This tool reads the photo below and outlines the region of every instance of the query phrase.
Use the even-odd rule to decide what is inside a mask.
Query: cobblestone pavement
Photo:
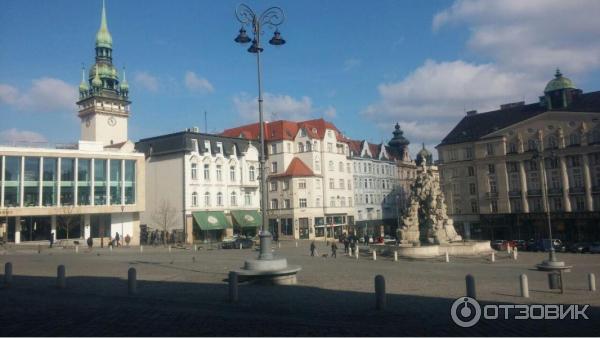
[[[282,242],[276,253],[287,258],[289,263],[303,266],[295,286],[272,286],[240,285],[240,302],[233,304],[227,302],[227,272],[242,266],[244,259],[257,257],[254,250],[220,250],[203,247],[198,250],[144,247],[144,253],[138,247],[109,249],[82,249],[44,248],[39,254],[37,248],[13,247],[0,252],[0,263],[13,262],[14,283],[10,288],[0,289],[0,324],[3,336],[20,335],[100,336],[215,335],[238,336],[313,336],[355,335],[366,336],[442,335],[515,335],[556,336],[597,335],[600,330],[600,292],[588,292],[587,274],[593,272],[600,278],[600,255],[558,254],[559,258],[575,266],[565,277],[565,294],[549,290],[546,273],[533,270],[534,265],[546,257],[543,253],[520,253],[516,262],[505,253],[497,253],[495,264],[488,257],[470,258],[451,257],[449,264],[443,258],[424,260],[401,260],[395,263],[392,257],[379,256],[375,262],[366,252],[357,260],[338,252],[338,258],[309,257],[308,241],[298,241],[299,248],[293,242]],[[452,301],[465,294],[465,275],[469,273],[476,277],[478,299],[481,303],[590,304],[587,314],[591,320],[530,321],[514,320],[482,320],[472,328],[464,329],[454,324],[449,316]],[[386,311],[375,311],[374,278],[378,273],[385,277],[388,296]],[[127,296],[127,269],[135,266],[139,282],[137,296]],[[522,272],[528,275],[531,297],[526,299],[519,297],[519,276]],[[66,265],[67,289],[56,289],[56,270],[59,263]],[[317,243],[318,252],[327,253],[325,244]]]

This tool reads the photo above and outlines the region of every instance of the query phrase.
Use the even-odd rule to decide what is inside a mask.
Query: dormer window
[[[223,147],[222,142],[217,142],[216,146],[217,148],[217,153],[223,154]]]
[[[204,143],[204,147],[206,152],[210,152],[211,150],[210,142],[209,140],[205,140]]]
[[[194,152],[198,152],[198,140],[194,139],[192,139],[192,149]]]

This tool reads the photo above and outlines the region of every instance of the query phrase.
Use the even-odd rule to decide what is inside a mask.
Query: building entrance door
[[[308,218],[299,218],[299,235],[300,239],[308,239],[309,237],[309,229]]]

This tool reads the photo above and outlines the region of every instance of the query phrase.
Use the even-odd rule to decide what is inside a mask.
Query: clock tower
[[[128,140],[128,132],[129,102],[129,87],[125,77],[125,73],[123,69],[123,78],[120,82],[117,71],[112,63],[112,39],[107,26],[105,5],[103,0],[100,28],[96,35],[95,48],[95,63],[90,69],[86,80],[85,68],[82,72],[82,80],[79,88],[78,115],[81,120],[81,140],[99,142],[106,146],[124,142]]]

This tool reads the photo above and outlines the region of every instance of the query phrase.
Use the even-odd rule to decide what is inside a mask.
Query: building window
[[[244,200],[245,206],[250,206],[252,203],[251,193],[249,192],[245,192],[244,196]]]
[[[473,214],[477,214],[478,212],[478,205],[476,200],[472,200],[471,203],[471,210]]]
[[[208,164],[204,164],[204,180],[210,180],[210,165]]]
[[[204,203],[205,207],[210,207],[211,205],[210,193],[209,192],[205,192],[204,197]]]
[[[190,140],[192,141],[192,147],[194,152],[198,152],[198,141],[199,140],[195,139]]]
[[[339,189],[345,189],[345,185],[344,187],[345,180],[343,179],[339,179]]]
[[[284,191],[289,189],[289,180],[285,180],[283,181],[282,182],[282,190],[284,190]]]
[[[487,143],[486,146],[486,150],[487,156],[493,156],[494,154],[494,144],[490,143]]]
[[[250,181],[254,181],[255,179],[255,168],[254,166],[250,166],[249,171],[249,179]]]
[[[284,209],[290,209],[291,207],[290,199],[284,199]]]
[[[537,149],[537,142],[533,139],[529,139],[527,145],[528,143],[528,151],[536,151]]]
[[[562,206],[562,198],[553,198],[552,201],[552,211],[562,211],[563,207]]]
[[[209,140],[205,140],[204,143],[204,147],[206,152],[210,152],[211,150],[210,142]]]
[[[197,164],[195,163],[191,163],[191,177],[193,180],[197,180]]]
[[[318,196],[315,201],[315,206],[317,207],[321,207],[321,200]]]
[[[222,142],[217,142],[216,146],[217,148],[217,152],[221,154],[223,154],[223,149]]]
[[[191,198],[191,203],[193,207],[196,207],[198,203],[198,194],[195,192],[193,192]]]
[[[270,152],[271,154],[275,154],[277,149],[277,148],[276,144],[271,144],[270,148]]]
[[[305,198],[300,198],[299,200],[299,204],[300,208],[306,208],[307,206],[307,199]]]
[[[332,196],[330,199],[330,207],[335,207],[335,197]]]
[[[298,183],[298,188],[301,189],[306,189],[306,181],[304,180],[300,180]]]
[[[493,164],[488,164],[488,173],[491,174],[495,174],[495,165]]]
[[[327,143],[327,151],[331,153],[333,152],[333,144],[331,143]]]
[[[306,141],[306,145],[305,149],[307,152],[311,152],[312,150],[312,146],[310,141]]]
[[[272,199],[270,204],[271,209],[278,209],[278,200],[276,199]]]
[[[236,180],[236,170],[235,166],[230,166],[230,180],[231,182],[235,182]]]
[[[575,211],[584,211],[585,209],[585,203],[584,196],[575,196]]]
[[[346,165],[346,171],[349,173],[351,173],[351,165],[352,164],[348,163]]]
[[[497,212],[498,214],[498,204],[497,200],[492,200],[491,203],[491,212],[496,214]]]
[[[554,149],[558,147],[558,143],[556,137],[552,135],[548,137],[547,142],[547,148],[550,149]]]
[[[348,180],[347,183],[347,189],[350,190],[352,189],[352,185],[351,180]]]
[[[277,162],[272,162],[271,165],[271,173],[277,173],[278,169],[278,167]]]
[[[469,191],[471,195],[475,195],[476,193],[476,184],[474,183],[469,183]]]
[[[512,199],[510,200],[511,212],[514,213],[519,213],[522,211],[521,204],[521,200],[519,199]]]
[[[475,175],[474,168],[475,167],[470,166],[468,167],[467,168],[468,176],[471,177]]]
[[[232,193],[231,191],[230,200],[230,205],[233,206],[237,206],[237,194],[234,190]]]
[[[508,146],[508,153],[511,154],[517,153],[517,144],[513,142],[510,142]]]
[[[340,201],[340,205],[341,207],[345,207],[346,205],[346,199],[345,197],[341,197]]]
[[[269,190],[272,191],[277,191],[277,181],[273,181],[269,182]]]
[[[299,142],[298,145],[298,152],[304,152],[304,144],[301,142]]]
[[[581,137],[579,133],[571,133],[569,137],[569,145],[572,146],[576,146],[580,145],[581,141]]]
[[[218,192],[217,195],[217,206],[223,206],[223,194],[220,192]]]
[[[489,179],[489,183],[490,193],[495,194],[497,193],[497,187],[496,183],[495,178],[491,177]]]
[[[352,197],[348,197],[348,206],[351,207],[353,206],[352,200],[353,202]]]
[[[218,182],[222,181],[222,167],[221,165],[217,165],[216,168],[216,176]]]

